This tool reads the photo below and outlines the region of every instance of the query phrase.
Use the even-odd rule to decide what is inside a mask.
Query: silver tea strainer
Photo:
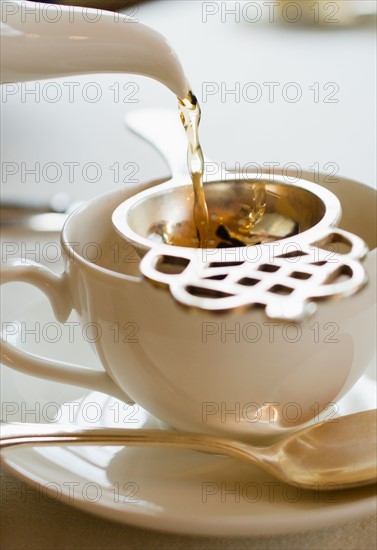
[[[226,311],[254,306],[263,307],[269,318],[293,321],[299,321],[316,311],[315,301],[351,296],[366,284],[366,274],[361,262],[367,252],[367,246],[361,238],[336,227],[341,217],[341,205],[336,196],[321,186],[301,179],[290,184],[283,176],[267,175],[258,178],[258,185],[263,186],[266,194],[266,210],[258,230],[263,236],[263,224],[268,222],[270,238],[265,242],[251,246],[238,246],[213,249],[176,246],[153,241],[149,238],[150,228],[164,220],[174,225],[192,219],[194,198],[191,180],[187,171],[185,155],[187,145],[183,131],[178,132],[179,122],[175,112],[160,110],[133,111],[126,119],[127,126],[155,146],[166,158],[173,174],[172,179],[135,195],[119,205],[113,214],[113,225],[120,235],[133,244],[142,260],[140,264],[140,273],[151,282],[169,288],[174,299],[182,305],[207,311]],[[230,204],[250,202],[250,188],[257,175],[240,178],[233,172],[222,173],[221,180],[215,175],[205,177],[205,194],[209,212]]]

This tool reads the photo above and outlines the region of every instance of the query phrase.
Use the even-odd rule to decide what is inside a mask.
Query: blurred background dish
[[[372,0],[339,0],[335,2],[330,2],[327,0],[318,0],[314,3],[307,0],[299,0],[295,3],[290,0],[279,0],[281,5],[279,11],[282,22],[292,23],[300,21],[304,24],[311,25],[319,24],[324,25],[354,26],[372,23],[376,16],[376,3]]]
[[[342,0],[335,2],[330,2],[327,0],[318,0],[314,3],[307,0],[297,0],[295,3],[290,0],[279,0],[280,4],[279,11],[281,17],[281,21],[291,22],[295,19],[301,19],[304,24],[337,22],[347,25],[358,24],[366,22],[371,19],[376,15],[376,3],[372,0]],[[47,0],[41,0],[42,2],[110,10],[120,10],[132,5],[141,4],[134,0],[57,0],[52,2]],[[212,5],[217,2],[211,2]],[[258,2],[262,4],[261,0]]]

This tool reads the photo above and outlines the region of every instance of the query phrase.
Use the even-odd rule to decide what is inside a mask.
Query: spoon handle
[[[1,423],[0,451],[12,447],[43,445],[87,445],[126,446],[182,448],[206,452],[212,454],[229,456],[256,465],[263,466],[263,449],[259,449],[239,441],[196,433],[150,429],[102,428],[83,428],[79,427],[53,424],[7,423]]]
[[[122,444],[133,445],[160,445],[166,443],[174,444],[180,438],[173,432],[168,432],[161,430],[142,430],[118,428],[81,428],[81,427],[52,424],[12,423],[1,423],[0,449],[4,449],[15,446],[49,445],[54,444],[80,444],[84,445],[91,444],[122,445]]]
[[[148,142],[161,154],[167,163],[170,171],[173,177],[180,177],[184,176],[188,179],[187,158],[187,141],[183,127],[180,121],[177,107],[177,111],[169,109],[142,109],[129,112],[126,116],[125,121],[126,126],[134,133]]]
[[[376,479],[375,460],[368,459],[361,464],[353,464],[353,460],[341,460],[342,467],[334,471],[333,464],[330,468],[318,458],[318,452],[314,457],[314,462],[308,462],[306,466],[289,468],[289,452],[288,460],[281,462],[278,458],[277,449],[273,447],[267,448],[255,447],[240,441],[201,434],[157,429],[94,428],[84,428],[52,424],[1,423],[0,451],[17,446],[86,445],[154,447],[165,448],[176,448],[189,449],[233,458],[261,468],[284,483],[298,483],[302,488],[313,489],[339,489],[359,486],[374,483]],[[350,470],[348,462],[354,465]],[[311,463],[313,468],[308,467]]]
[[[128,113],[125,118],[125,124],[131,131],[151,144],[163,157],[167,163],[173,178],[189,178],[187,163],[187,153],[188,143],[183,126],[180,121],[178,110],[157,108],[135,110]],[[210,159],[204,157],[205,163],[211,163]]]

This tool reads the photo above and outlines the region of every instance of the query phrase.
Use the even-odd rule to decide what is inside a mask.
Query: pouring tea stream
[[[200,118],[200,109],[197,99],[191,90],[183,69],[173,49],[161,34],[131,18],[124,17],[121,26],[114,13],[96,10],[59,6],[59,19],[53,21],[45,16],[44,5],[17,1],[3,5],[1,29],[2,51],[1,83],[6,83],[49,78],[78,74],[103,73],[135,73],[155,79],[169,88],[177,97],[181,118],[188,137],[188,167],[192,180],[195,197],[193,217],[199,246],[204,247],[207,243],[210,226],[207,206],[203,188],[203,158],[198,133]],[[257,217],[247,212],[253,220],[259,218],[259,207]]]
[[[114,13],[87,9],[59,6],[59,16],[56,21],[46,16],[43,4],[17,1],[3,4],[1,30],[2,45],[1,82],[5,83],[49,78],[77,74],[104,73],[135,73],[153,78],[168,87],[177,97],[181,119],[187,134],[188,142],[187,163],[192,182],[194,197],[193,211],[189,225],[189,237],[185,234],[187,227],[174,227],[166,241],[165,236],[170,231],[162,230],[163,243],[199,247],[218,247],[241,246],[276,240],[274,233],[269,239],[268,223],[259,230],[267,236],[257,239],[251,232],[254,226],[264,215],[266,203],[265,186],[248,182],[248,197],[242,201],[235,195],[232,202],[236,204],[230,211],[226,209],[209,213],[203,186],[204,161],[198,133],[201,114],[198,101],[191,89],[180,62],[171,46],[161,34],[131,18],[125,17],[121,25]],[[169,226],[170,220],[160,220],[157,225]]]
[[[198,139],[198,127],[200,119],[200,109],[196,98],[192,92],[179,60],[166,38],[151,28],[125,16],[121,25],[113,12],[100,11],[100,17],[97,10],[59,6],[60,19],[53,21],[45,16],[44,5],[17,0],[3,5],[1,28],[2,56],[1,69],[1,83],[9,83],[58,77],[77,74],[108,73],[133,73],[153,78],[168,87],[177,97],[183,123],[189,139],[188,158],[196,197],[195,218],[198,232],[203,240],[208,222],[208,217],[202,185],[203,161],[200,145]]]

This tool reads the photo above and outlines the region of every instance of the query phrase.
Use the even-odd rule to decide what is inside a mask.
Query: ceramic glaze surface
[[[173,49],[164,37],[149,27],[123,15],[119,22],[119,14],[106,11],[60,5],[49,11],[45,4],[16,0],[11,2],[4,2],[2,9],[1,35],[2,47],[1,70],[1,83],[18,82],[50,78],[68,75],[98,73],[132,73],[147,76],[159,81],[169,88],[179,97],[185,97],[189,87],[181,65]]]

